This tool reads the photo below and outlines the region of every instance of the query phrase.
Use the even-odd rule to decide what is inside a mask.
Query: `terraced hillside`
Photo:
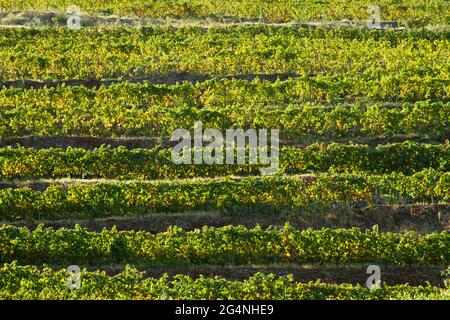
[[[76,2],[58,0],[0,1],[0,188],[0,299],[450,299],[450,60],[449,8],[446,1],[380,1],[382,19],[398,26],[384,25],[376,30],[366,28],[369,2],[339,0],[324,2],[268,1],[112,1],[90,0],[78,5],[83,14],[80,29],[66,28],[67,6]],[[279,130],[280,145],[270,152],[278,155],[276,175],[261,175],[267,164],[250,162],[251,150],[246,149],[245,164],[175,164],[171,153],[177,142],[170,139],[176,129],[186,129],[193,138],[199,121],[205,129]],[[366,288],[368,265],[378,265],[381,270],[381,288]],[[80,288],[67,288],[67,267],[76,265],[82,268]],[[189,158],[208,149],[205,143],[188,149]],[[266,149],[257,148],[259,160]]]

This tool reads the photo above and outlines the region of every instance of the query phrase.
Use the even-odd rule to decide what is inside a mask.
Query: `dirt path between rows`
[[[297,22],[270,21],[266,18],[260,17],[245,17],[231,16],[199,18],[192,17],[180,18],[175,17],[145,18],[129,17],[113,15],[100,15],[90,14],[78,11],[65,12],[53,10],[17,10],[10,12],[0,12],[0,26],[25,28],[38,27],[58,27],[67,26],[69,17],[73,19],[68,23],[73,25],[75,21],[72,17],[76,17],[76,23],[83,27],[141,27],[168,26],[177,28],[190,26],[194,27],[211,28],[219,28],[235,26],[264,26],[298,28],[356,28],[358,29],[367,28],[367,20],[350,20],[346,19],[335,21],[324,20]],[[380,21],[378,30],[405,30],[407,27],[396,21]]]
[[[177,214],[155,214],[144,217],[117,217],[89,220],[30,221],[8,222],[2,223],[20,226],[25,226],[32,230],[42,223],[47,227],[60,228],[73,228],[76,224],[93,231],[100,231],[104,228],[109,228],[116,226],[118,230],[142,230],[154,233],[166,231],[169,227],[175,225],[186,230],[200,229],[204,226],[220,227],[230,225],[243,225],[250,228],[260,225],[264,228],[271,226],[283,227],[288,222],[298,229],[305,229],[311,227],[317,229],[324,227],[333,228],[343,228],[358,227],[362,229],[370,229],[376,224],[381,232],[397,232],[405,230],[415,230],[421,233],[446,231],[450,232],[450,205],[409,205],[405,206],[383,206],[364,208],[337,208],[322,212],[303,212],[295,214],[279,214],[235,213],[231,214],[222,212],[197,212]]]
[[[348,283],[355,285],[359,284],[364,287],[369,276],[367,272],[368,263],[364,264],[347,266],[333,266],[285,264],[264,265],[222,266],[217,265],[169,267],[152,269],[143,267],[137,267],[137,269],[144,272],[144,278],[159,278],[164,274],[168,274],[170,278],[178,274],[184,274],[197,279],[201,275],[208,277],[213,277],[218,276],[227,279],[241,281],[258,272],[280,276],[293,275],[295,281],[305,283],[319,280],[323,283],[336,284]],[[381,280],[384,285],[398,285],[407,283],[413,286],[426,285],[427,282],[434,286],[445,287],[443,272],[444,267],[429,267],[417,266],[413,267],[381,266]],[[112,276],[124,271],[125,266],[121,265],[109,265],[105,266],[79,266],[92,272],[99,270],[105,271],[108,275]],[[53,269],[57,270],[66,268],[68,266],[49,266]]]
[[[130,83],[139,83],[148,82],[154,84],[159,84],[174,85],[182,82],[197,83],[203,82],[214,79],[239,80],[251,81],[258,79],[271,82],[282,81],[295,78],[302,77],[302,75],[291,73],[257,74],[216,75],[192,73],[186,72],[170,72],[164,74],[141,77],[125,77],[122,79],[79,79],[46,81],[26,79],[12,80],[4,80],[0,81],[0,88],[4,87],[8,88],[37,89],[46,87],[71,86],[83,86],[87,88],[94,88],[98,89],[102,86],[110,86],[114,84],[125,82]],[[314,77],[316,74],[309,74],[308,77]]]
[[[111,137],[75,136],[59,136],[55,137],[33,136],[25,136],[21,137],[0,139],[0,148],[10,146],[14,147],[21,146],[29,148],[41,149],[50,148],[65,148],[69,147],[84,148],[90,150],[97,148],[103,145],[108,145],[114,148],[122,146],[128,149],[143,148],[152,148],[156,146],[160,146],[166,148],[175,146],[179,141],[171,142],[169,137],[119,137],[115,138]],[[380,144],[395,143],[400,143],[406,141],[412,141],[426,143],[443,143],[445,138],[438,140],[419,135],[410,134],[408,135],[399,135],[388,137],[378,136],[380,137],[366,137],[338,138],[332,139],[327,137],[323,137],[323,143],[358,144],[367,144],[374,147]],[[320,141],[320,137],[312,135],[304,138],[292,139],[280,139],[280,146],[306,147],[312,143]]]

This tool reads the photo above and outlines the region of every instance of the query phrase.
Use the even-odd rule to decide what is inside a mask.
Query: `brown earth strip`
[[[193,277],[197,277],[201,274],[210,277],[219,276],[230,279],[237,280],[242,280],[257,272],[272,273],[280,276],[291,274],[294,276],[295,281],[306,283],[312,281],[320,280],[326,283],[344,283],[359,284],[365,287],[368,276],[367,271],[367,266],[357,267],[320,267],[314,266],[309,268],[295,267],[291,268],[287,267],[258,266],[256,267],[235,267],[231,268],[221,267],[190,268],[182,270],[146,270],[146,276],[151,277],[157,277],[164,273],[172,275],[182,272]],[[408,283],[415,286],[424,285],[428,282],[433,285],[443,287],[444,285],[442,274],[442,268],[436,267],[390,267],[386,268],[380,265],[381,271],[381,280],[384,284],[391,285],[395,285]]]
[[[304,76],[292,73],[258,74],[244,74],[221,76],[217,76],[206,74],[202,74],[183,72],[171,72],[171,73],[156,75],[145,77],[137,77],[129,78],[125,77],[121,79],[79,79],[47,81],[25,79],[0,81],[0,87],[10,88],[33,89],[37,89],[46,87],[71,86],[83,86],[87,88],[94,88],[98,89],[102,86],[110,86],[113,84],[125,82],[132,83],[136,83],[149,82],[155,84],[160,84],[173,85],[182,82],[196,83],[214,79],[241,80],[252,81],[257,78],[268,82],[284,81],[288,79],[301,77]],[[307,75],[310,77],[316,76],[314,74]]]
[[[305,283],[319,280],[324,283],[335,284],[349,283],[354,285],[358,284],[362,286],[366,286],[366,282],[370,274],[366,274],[369,263],[365,264],[343,266],[309,265],[282,264],[262,265],[234,266],[205,265],[203,266],[173,267],[152,269],[144,267],[136,266],[137,269],[144,272],[144,278],[159,278],[165,273],[172,277],[178,274],[184,274],[197,279],[201,274],[207,277],[213,277],[217,276],[231,280],[241,281],[258,272],[280,276],[293,275],[295,281]],[[443,267],[429,266],[399,267],[380,265],[382,284],[391,285],[409,284],[413,286],[426,285],[428,281],[430,284],[435,286],[444,287]],[[110,276],[123,272],[126,266],[120,265],[109,265],[105,266],[79,266],[90,271],[103,270]],[[62,269],[67,268],[67,266],[49,266],[53,269]]]
[[[407,205],[403,206],[383,206],[363,208],[335,208],[320,212],[303,212],[288,214],[278,214],[236,213],[232,214],[224,212],[200,212],[173,214],[154,214],[144,217],[116,217],[88,220],[31,221],[5,222],[0,224],[7,224],[19,226],[25,226],[33,230],[41,223],[47,227],[60,228],[73,228],[76,224],[93,231],[100,231],[104,228],[109,228],[116,226],[118,230],[144,230],[154,233],[166,231],[169,227],[175,225],[186,230],[200,229],[204,226],[220,227],[230,225],[243,225],[250,228],[259,225],[265,228],[272,226],[281,227],[288,222],[296,228],[301,229],[311,228],[318,229],[323,227],[334,228],[346,228],[357,227],[363,229],[369,229],[376,225],[381,232],[399,232],[405,230],[415,230],[421,233],[438,232],[445,231],[450,232],[450,205]]]
[[[158,145],[165,147],[172,147],[179,142],[171,142],[169,137],[120,137],[116,138],[110,137],[74,136],[60,136],[54,137],[32,136],[0,139],[0,147],[13,146],[11,147],[21,146],[31,148],[41,149],[54,147],[61,148],[74,147],[79,148],[83,148],[91,150],[99,147],[103,145],[108,145],[115,148],[121,146],[131,149],[136,148],[152,148]],[[380,144],[394,143],[407,141],[411,141],[427,143],[443,143],[444,141],[437,140],[419,135],[398,135],[387,137],[380,136],[376,137],[360,137],[336,139],[330,139],[318,136],[314,136],[296,139],[280,139],[280,145],[284,146],[305,147],[315,142],[322,141],[325,143],[358,144],[367,144],[374,147]]]
[[[69,147],[84,148],[90,150],[97,148],[103,145],[108,145],[115,148],[121,146],[123,146],[129,149],[140,148],[152,148],[158,145],[165,147],[171,146],[170,142],[170,138],[132,137],[124,137],[120,138],[77,136],[72,137],[70,136],[48,137],[36,136],[27,136],[25,137],[11,138],[0,140],[0,147],[14,146],[12,147],[21,146],[29,148],[42,149],[55,147],[58,148],[65,148]]]
[[[327,21],[310,21],[302,23],[277,21],[270,21],[263,17],[246,17],[230,16],[199,18],[173,18],[169,17],[157,18],[147,18],[125,17],[88,14],[81,12],[72,12],[69,14],[65,12],[45,10],[19,10],[10,12],[0,12],[0,26],[28,28],[33,27],[62,27],[67,26],[67,21],[70,16],[78,15],[80,19],[80,26],[85,27],[146,27],[163,26],[180,27],[193,26],[206,28],[219,27],[242,26],[267,26],[297,28],[367,28],[367,22],[355,20]],[[405,26],[401,25],[398,21],[380,21],[379,30],[404,30]]]
[[[237,280],[242,280],[257,272],[272,273],[280,276],[292,274],[295,280],[302,283],[319,280],[326,283],[344,283],[359,284],[365,287],[368,276],[367,271],[367,265],[360,267],[326,267],[314,266],[309,268],[305,268],[296,266],[292,267],[255,266],[243,267],[193,267],[185,269],[181,269],[169,270],[165,269],[161,270],[146,270],[146,277],[158,277],[165,273],[172,275],[179,273],[186,274],[196,278],[201,274],[210,277],[219,276],[230,279]],[[442,268],[436,267],[390,267],[386,268],[380,265],[381,271],[381,278],[384,284],[393,285],[408,283],[415,286],[424,285],[428,282],[434,285],[443,287],[444,285],[442,274]]]

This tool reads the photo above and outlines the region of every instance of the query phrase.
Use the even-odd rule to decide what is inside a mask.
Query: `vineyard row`
[[[97,0],[84,0],[83,2],[63,0],[3,0],[0,8],[9,11],[15,11],[20,9],[37,10],[58,10],[65,13],[69,5],[75,5],[84,12],[109,16],[113,15],[160,19],[206,19],[214,21],[231,20],[270,22],[336,21],[341,20],[359,21],[366,22],[371,15],[366,10],[374,4],[367,0],[350,1],[346,0],[335,0],[326,2],[320,2],[309,0],[300,2],[293,0],[276,0],[269,3],[265,1],[239,0],[231,2],[226,2],[215,0],[195,0],[187,2],[182,0],[168,1],[120,0],[101,1]],[[391,0],[380,3],[380,18],[406,23],[410,26],[422,27],[428,24],[435,24],[448,23],[445,12],[448,12],[448,3],[442,0],[430,2],[423,0],[411,2],[406,0],[396,1]]]
[[[365,205],[385,203],[394,203],[398,204],[423,202],[427,203],[448,202],[450,193],[450,172],[441,173],[431,169],[427,169],[410,176],[406,176],[400,173],[394,173],[383,175],[370,175],[366,173],[340,174],[324,174],[300,176],[256,177],[208,179],[195,179],[164,181],[93,182],[88,180],[78,180],[76,184],[66,180],[58,184],[50,183],[42,192],[42,181],[37,184],[41,191],[32,190],[28,187],[10,187],[0,190],[0,217],[5,220],[39,219],[90,218],[135,215],[147,215],[151,213],[172,212],[181,212],[193,210],[212,210],[217,209],[244,214],[248,211],[254,212],[269,212],[273,213],[296,210],[303,208],[324,208],[335,205]]]
[[[92,265],[124,264],[129,263],[151,266],[159,266],[216,264],[220,265],[229,264],[236,265],[278,263],[303,263],[307,262],[340,264],[345,263],[368,262],[389,265],[447,265],[450,261],[450,236],[448,232],[420,234],[411,231],[404,233],[381,233],[377,229],[362,231],[358,228],[346,229],[296,230],[287,223],[283,229],[256,227],[250,230],[243,226],[229,226],[218,228],[205,226],[193,231],[184,231],[176,227],[169,228],[166,232],[154,234],[142,231],[117,231],[114,226],[111,230],[104,229],[100,232],[92,232],[82,228],[78,225],[73,229],[59,229],[43,228],[42,224],[33,231],[21,227],[7,226],[0,227],[0,262],[5,263],[16,261],[22,264]]]
[[[15,179],[58,178],[76,178],[157,179],[203,177],[259,175],[262,164],[248,164],[249,149],[245,150],[246,154],[246,164],[230,165],[226,164],[178,165],[172,161],[172,149],[164,149],[158,146],[151,149],[128,149],[124,147],[112,148],[107,145],[93,150],[70,147],[66,149],[56,148],[43,149],[0,147],[0,178],[7,180]],[[409,142],[381,145],[371,149],[368,145],[314,144],[304,148],[285,147],[277,148],[279,155],[278,174],[297,174],[317,172],[351,172],[362,171],[378,173],[400,172],[410,174],[429,168],[445,172],[450,171],[450,148],[448,144],[437,145]],[[228,150],[222,146],[222,160]],[[191,147],[190,152],[192,160],[195,149]],[[263,151],[267,154],[268,150],[259,148],[258,152]],[[204,148],[202,152],[211,152]]]
[[[61,28],[49,29],[0,29],[0,80],[32,79],[40,80],[89,79],[126,79],[183,72],[218,76],[222,75],[292,73],[302,75],[326,75],[333,79],[341,79],[359,87],[367,95],[375,90],[380,96],[413,99],[424,99],[448,96],[448,54],[449,38],[448,31],[425,31],[389,32],[340,29],[295,29],[260,26],[256,27],[238,27],[205,29],[197,27],[177,28],[107,29],[100,30],[85,28],[75,31]]]
[[[403,134],[411,133],[442,138],[448,135],[450,124],[450,105],[445,94],[440,95],[443,101],[420,101],[389,104],[363,100],[333,105],[325,103],[318,104],[302,102],[304,94],[310,95],[309,81],[302,78],[273,83],[257,80],[250,82],[243,80],[214,80],[196,84],[185,83],[173,86],[123,83],[101,88],[97,90],[80,87],[61,87],[31,90],[9,89],[0,90],[0,137],[7,138],[30,135],[47,136],[121,136],[170,137],[173,131],[180,128],[192,129],[195,121],[201,121],[204,126],[224,130],[231,128],[268,128],[279,129],[282,138],[296,138],[320,136],[324,139]],[[322,83],[313,86],[320,92],[340,90],[346,86]],[[417,87],[421,90],[428,90],[429,86],[424,83]]]
[[[327,284],[319,282],[301,283],[295,282],[291,276],[278,277],[272,274],[257,273],[242,281],[233,281],[217,277],[211,278],[201,276],[197,279],[181,274],[175,276],[171,280],[166,274],[159,278],[143,278],[143,273],[131,267],[127,267],[126,271],[114,276],[109,276],[103,271],[90,272],[83,270],[80,274],[80,289],[67,290],[68,275],[66,270],[55,271],[47,267],[41,270],[34,266],[19,266],[15,264],[5,264],[0,270],[0,299],[67,300],[73,299],[80,300],[103,299],[107,300],[122,299],[160,300],[198,299],[205,300],[259,300],[263,299],[304,300],[316,299],[321,300],[328,299],[332,300],[351,299],[365,300],[420,299],[450,299],[448,284],[445,288],[430,286],[412,286],[408,285],[386,286],[372,291],[359,285],[341,284]]]

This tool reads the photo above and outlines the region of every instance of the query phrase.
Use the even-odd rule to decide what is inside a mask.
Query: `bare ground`
[[[338,21],[316,20],[318,21],[306,21],[302,23],[296,22],[272,21],[262,17],[214,16],[197,18],[193,17],[173,17],[151,18],[123,17],[115,15],[99,15],[89,14],[81,12],[79,14],[81,26],[86,27],[142,27],[161,26],[182,27],[191,26],[209,28],[236,26],[243,26],[262,25],[295,28],[366,28],[366,21],[350,20],[346,19]],[[48,27],[67,26],[67,21],[70,15],[65,12],[45,10],[20,10],[11,12],[0,12],[0,25],[10,27]],[[396,21],[380,21],[380,30],[404,30],[405,26]]]
[[[218,276],[227,279],[241,281],[258,272],[280,276],[292,275],[296,282],[306,283],[319,280],[323,283],[336,284],[347,283],[357,285],[366,286],[366,282],[369,276],[367,273],[367,268],[369,264],[358,264],[342,266],[309,264],[288,264],[254,265],[237,265],[224,266],[216,265],[188,266],[157,268],[136,267],[137,269],[144,272],[144,278],[158,278],[167,273],[171,277],[178,274],[183,274],[197,279],[200,275],[208,277],[213,277]],[[443,268],[438,266],[416,266],[412,267],[384,266],[380,266],[382,284],[391,285],[408,284],[414,286],[425,285],[428,283],[435,286],[444,287],[444,279],[442,274]],[[79,266],[90,271],[102,270],[111,276],[124,271],[125,265],[107,265],[105,266]],[[66,268],[68,266],[56,266],[50,265],[51,268],[57,270]]]
[[[0,147],[13,146],[11,147],[21,146],[30,148],[41,149],[54,147],[61,148],[73,147],[84,148],[90,150],[97,148],[103,145],[108,145],[114,148],[123,146],[129,149],[138,148],[152,148],[158,145],[166,148],[175,146],[178,142],[171,142],[169,137],[116,137],[70,136],[45,137],[43,136],[25,136],[21,137],[0,139]],[[444,143],[444,138],[439,140],[419,135],[411,134],[406,135],[399,135],[387,137],[382,136],[372,137],[334,138],[325,137],[315,136],[308,136],[303,138],[291,139],[284,139],[281,136],[280,146],[284,146],[305,147],[322,139],[324,143],[335,143],[348,144],[350,143],[367,144],[371,146],[376,146],[380,144],[393,143],[408,141],[414,141],[426,143]]]
[[[302,75],[291,73],[257,74],[247,74],[225,75],[226,76],[217,75],[201,74],[185,72],[172,72],[163,74],[141,77],[124,77],[120,79],[81,79],[59,80],[50,80],[46,81],[25,79],[13,80],[6,80],[0,81],[0,87],[30,89],[35,89],[47,87],[55,87],[63,85],[68,86],[83,86],[87,88],[98,88],[101,86],[109,86],[113,84],[124,82],[135,83],[149,82],[155,84],[159,84],[174,85],[181,82],[188,82],[192,83],[203,82],[213,79],[234,79],[251,81],[258,78],[265,81],[274,82],[278,80],[283,81],[292,78],[302,77]],[[316,75],[310,74],[311,78]]]
[[[143,230],[155,233],[165,231],[171,226],[175,225],[186,230],[200,229],[204,226],[220,227],[230,225],[243,225],[250,228],[259,225],[265,228],[272,226],[282,227],[288,222],[295,227],[301,229],[311,228],[318,229],[323,227],[334,228],[343,228],[358,227],[362,229],[370,229],[376,224],[381,232],[399,232],[405,230],[415,230],[421,233],[446,231],[450,232],[450,205],[406,205],[404,206],[383,206],[363,208],[336,208],[321,212],[303,212],[287,214],[230,213],[218,212],[196,212],[173,214],[154,214],[143,217],[116,217],[88,220],[60,220],[56,221],[32,220],[13,222],[4,222],[0,224],[9,224],[19,226],[25,226],[31,229],[36,228],[39,224],[43,224],[47,227],[60,228],[73,228],[76,224],[93,231],[100,231],[104,228],[110,228],[115,226],[120,230]]]

